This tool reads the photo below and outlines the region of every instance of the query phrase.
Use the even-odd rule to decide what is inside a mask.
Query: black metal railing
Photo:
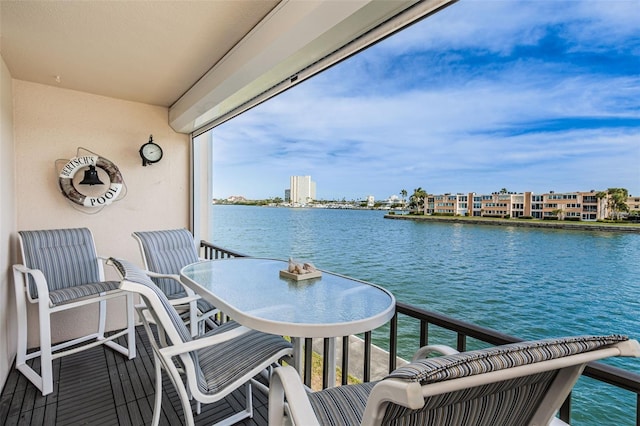
[[[393,371],[396,367],[398,354],[399,318],[419,323],[418,347],[430,344],[429,338],[430,328],[436,327],[456,334],[456,350],[462,352],[466,350],[468,339],[474,339],[489,345],[500,345],[518,342],[523,339],[480,326],[455,319],[442,314],[426,310],[401,302],[396,303],[396,313],[389,324],[388,357],[388,372]],[[604,383],[636,394],[635,421],[636,426],[640,426],[640,374],[598,362],[592,362],[585,368],[583,375]],[[371,331],[363,334],[363,357],[362,374],[361,381],[371,381],[372,352],[374,347]],[[236,257],[248,257],[243,254],[217,246],[205,241],[201,241],[201,246],[204,251],[204,257],[208,259],[220,259]],[[305,345],[303,380],[307,386],[311,387],[312,373],[312,339],[305,339]],[[344,336],[342,340],[341,373],[341,381],[343,385],[347,384],[349,373],[349,336]],[[569,425],[571,414],[571,394],[562,406],[559,415],[561,420]],[[322,372],[322,378],[323,388],[329,387],[327,363],[323,363]],[[327,351],[329,339],[324,339],[323,352]]]
[[[212,260],[239,257],[249,257],[249,256],[238,252],[216,246],[206,241],[201,240],[200,246],[202,251],[203,258]]]

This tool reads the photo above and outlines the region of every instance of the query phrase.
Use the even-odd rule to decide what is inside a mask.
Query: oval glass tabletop
[[[376,328],[385,323],[393,316],[395,309],[395,300],[392,294],[383,288],[363,281],[324,271],[320,277],[298,281],[280,276],[279,271],[287,269],[288,263],[280,260],[256,258],[232,258],[200,262],[186,266],[181,272],[186,284],[225,313],[242,324],[262,331],[298,337],[335,337],[364,332]]]

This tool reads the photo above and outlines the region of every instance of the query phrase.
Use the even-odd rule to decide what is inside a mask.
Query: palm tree
[[[550,211],[558,220],[563,220],[564,217],[563,216],[564,210],[560,208]]]
[[[628,198],[628,190],[624,188],[610,188],[606,190],[609,196],[608,201],[608,206],[612,212],[612,217],[616,220],[620,220],[620,212],[628,212],[629,208],[626,202]]]
[[[420,187],[415,189],[409,200],[410,202],[410,207],[416,207],[416,213],[420,214],[424,214],[424,208],[425,200],[428,194],[427,192]]]
[[[402,189],[400,192],[402,199],[402,208],[403,214],[406,207],[406,202],[405,200],[408,193],[406,190],[407,189]]]
[[[599,209],[603,209],[605,207],[610,210],[609,218],[619,220],[621,212],[628,212],[629,208],[626,202],[629,196],[627,188],[609,188],[605,191],[600,191],[595,194],[600,203]],[[602,215],[606,217],[608,215]]]
[[[503,188],[498,192],[501,194],[507,194],[508,192],[509,191],[505,188]]]
[[[605,207],[607,206],[606,199],[607,201],[608,193],[605,191],[600,191],[596,193],[596,198],[598,199],[599,203],[598,208],[598,212],[602,212],[602,216],[598,215],[598,219],[605,218],[606,218],[607,215],[605,211]]]

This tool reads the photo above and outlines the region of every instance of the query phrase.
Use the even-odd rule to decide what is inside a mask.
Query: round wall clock
[[[142,165],[145,166],[159,162],[162,158],[163,154],[162,148],[157,144],[153,140],[152,135],[150,135],[149,141],[141,146],[139,153],[142,159]]]

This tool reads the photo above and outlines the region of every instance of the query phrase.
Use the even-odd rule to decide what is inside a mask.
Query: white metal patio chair
[[[102,343],[132,359],[136,356],[133,294],[119,290],[117,281],[105,281],[102,261],[97,255],[92,234],[88,228],[18,231],[23,264],[13,265],[14,281],[17,304],[18,327],[16,368],[23,374],[45,395],[53,392],[53,380],[52,361],[57,358],[84,350]],[[51,317],[54,313],[72,309],[97,302],[99,310],[97,332],[53,345],[51,335]],[[107,300],[117,297],[126,297],[127,329],[105,337],[105,324],[107,313]],[[28,335],[27,310],[28,303],[38,305],[40,349],[27,353]],[[27,360],[40,357],[40,373],[27,364]],[[127,334],[127,347],[117,344],[114,340]]]
[[[241,386],[246,385],[246,409],[227,418],[216,425],[230,425],[253,416],[251,389],[252,378],[266,369],[271,369],[282,357],[290,357],[293,352],[292,345],[280,336],[268,334],[246,328],[235,322],[228,322],[204,334],[194,338],[167,297],[149,278],[144,272],[128,261],[112,258],[108,261],[115,266],[123,277],[119,288],[140,294],[145,303],[136,307],[139,312],[153,349],[155,364],[156,392],[152,425],[158,425],[161,410],[162,392],[162,370],[166,372],[177,391],[184,411],[186,425],[193,425],[194,421],[190,403],[190,395],[199,403],[211,403],[222,399]],[[149,320],[142,311],[148,311],[157,326],[157,338],[152,329]]]
[[[177,309],[181,305],[186,305],[192,337],[204,332],[205,323],[211,328],[216,327],[215,316],[219,311],[211,304],[197,295],[189,288],[182,284],[179,275],[181,269],[186,265],[200,261],[194,242],[192,234],[186,229],[170,229],[172,230],[143,231],[132,232],[132,235],[138,242],[146,271],[153,281],[165,294]]]
[[[290,367],[279,368],[272,376],[269,398],[269,425],[281,425],[285,419],[297,425],[349,426],[355,425],[432,425],[507,426],[565,424],[554,416],[580,376],[587,363],[613,356],[640,356],[640,344],[623,336],[582,336],[526,342],[461,353],[449,348],[443,351],[441,346],[423,348],[421,356],[435,351],[448,355],[415,360],[411,363],[397,369],[380,381],[332,388],[313,393],[307,393],[296,372]]]

